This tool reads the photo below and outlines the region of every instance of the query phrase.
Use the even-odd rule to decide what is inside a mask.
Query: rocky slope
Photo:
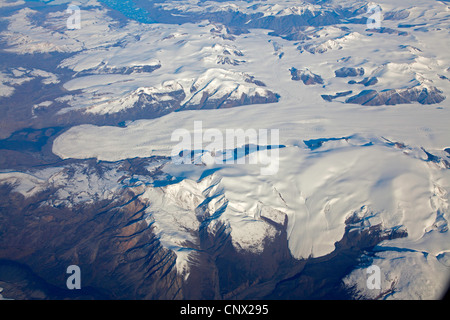
[[[275,230],[274,236],[264,240],[263,251],[256,253],[238,249],[230,235],[229,225],[215,222],[217,212],[210,211],[219,198],[213,193],[198,202],[198,206],[188,209],[189,203],[180,198],[182,190],[173,193],[169,178],[159,168],[167,160],[151,158],[108,163],[85,161],[46,169],[31,176],[15,173],[1,175],[0,231],[1,236],[0,249],[0,283],[6,297],[17,299],[255,299],[282,299],[351,297],[340,281],[347,269],[356,264],[358,255],[383,240],[407,236],[403,230],[386,230],[380,225],[367,227],[356,214],[347,221],[347,231],[332,253],[319,258],[293,259],[287,244],[287,217],[283,213],[269,210],[263,211],[259,219]],[[191,229],[193,241],[179,239],[180,251],[173,242],[171,250],[167,248],[168,237],[163,233],[170,231],[162,225],[157,211],[169,209],[168,203],[161,207],[155,200],[147,198],[149,187],[157,181],[170,183],[159,188],[171,203],[176,203],[194,214],[198,227]],[[81,268],[82,290],[72,292],[66,288],[66,267],[75,264]],[[215,181],[207,178],[202,183],[206,191],[215,192],[208,183]],[[183,251],[187,249],[189,265],[180,263]],[[181,228],[186,228],[186,222],[178,221]],[[83,188],[86,183],[93,188]],[[331,278],[324,275],[333,274]]]
[[[446,97],[442,95],[442,91],[435,87],[417,86],[412,88],[402,89],[392,89],[379,92],[375,90],[366,90],[362,91],[358,94],[347,99],[345,103],[352,103],[375,106],[380,105],[386,105],[407,104],[415,102],[426,105],[427,104],[434,104],[442,102]]]
[[[321,76],[313,73],[309,70],[299,70],[295,68],[291,68],[290,70],[291,74],[291,79],[295,81],[300,81],[300,80],[306,85],[321,84],[325,83],[324,82]]]

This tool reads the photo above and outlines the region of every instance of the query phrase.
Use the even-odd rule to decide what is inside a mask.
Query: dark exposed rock
[[[324,82],[321,76],[313,73],[309,70],[308,69],[304,70],[299,70],[293,67],[289,70],[291,74],[291,79],[295,81],[299,81],[301,80],[306,85],[321,84],[325,83]]]
[[[427,160],[425,161],[432,162],[433,162],[444,168],[449,169],[450,167],[450,162],[449,162],[441,157],[435,155],[429,152],[422,147],[421,146],[422,151],[427,155]]]
[[[217,60],[217,64],[221,64],[224,65],[226,64],[236,66],[241,64],[245,62],[245,60],[239,60],[231,58],[227,56],[219,56]]]
[[[375,77],[367,77],[362,80],[358,82],[354,81],[356,80],[351,80],[347,83],[350,84],[361,84],[367,87],[367,86],[376,85],[374,84],[378,83],[378,79]]]
[[[401,28],[412,28],[417,27],[424,26],[427,24],[425,23],[418,23],[416,24],[400,24],[396,27]]]
[[[382,27],[378,28],[370,29],[366,29],[366,32],[380,33],[389,34],[394,34],[400,36],[407,36],[408,34],[409,33],[405,31],[401,31],[390,28]]]
[[[417,52],[423,52],[422,50],[414,46],[408,45],[399,45],[399,48],[404,49],[409,49],[410,51]]]
[[[245,82],[249,83],[253,83],[257,85],[257,86],[264,87],[266,86],[265,83],[259,80],[258,80],[253,76],[249,76],[245,78]]]
[[[443,150],[449,154],[448,157],[450,157],[450,148],[447,148]]]
[[[384,103],[385,102],[380,102],[379,96],[377,91],[375,90],[365,90],[356,95],[351,97],[346,100],[346,103],[352,103],[364,105],[383,105]]]
[[[408,18],[410,14],[409,11],[405,10],[400,10],[398,11],[390,11],[383,14],[383,20],[400,20]]]
[[[348,137],[334,138],[321,138],[317,139],[305,140],[303,141],[306,146],[312,151],[313,151],[321,147],[322,147],[323,144],[330,141],[335,141],[344,140],[346,141],[352,137],[346,136]]]
[[[336,50],[342,49],[342,46],[333,41],[331,42],[328,41],[323,43],[318,45],[318,44],[311,43],[299,45],[296,49],[300,51],[300,53],[306,52],[305,51],[310,53],[313,54],[321,54],[326,52],[331,49],[338,49]]]
[[[361,76],[365,74],[364,68],[343,67],[335,71],[336,78],[337,77],[352,77]]]
[[[288,34],[284,36],[281,37],[284,39],[289,40],[293,40],[297,41],[302,40],[300,41],[306,40],[310,40],[311,38],[302,32],[298,31],[297,32],[293,32]]]
[[[442,91],[434,87],[417,86],[415,87],[404,89],[390,89],[379,92],[375,90],[366,90],[362,91],[358,94],[347,99],[345,103],[353,103],[372,106],[385,105],[407,104],[409,103],[418,102],[421,104],[434,104],[442,102],[446,97],[442,95]]]
[[[346,96],[352,93],[352,91],[346,91],[344,92],[339,92],[334,95],[321,95],[321,97],[325,100],[330,102],[334,99],[335,99],[339,97]]]
[[[277,36],[287,40],[299,41],[310,40],[311,38],[304,33],[304,28],[302,27],[291,27],[293,28],[285,29],[286,30],[273,31],[269,32],[269,35],[273,36]]]
[[[48,190],[36,196],[24,199],[21,195],[10,192],[9,187],[3,184],[0,188],[1,197],[0,224],[0,257],[23,265],[44,282],[40,284],[41,299],[83,298],[83,296],[99,299],[107,297],[113,299],[171,299],[182,298],[181,281],[175,269],[175,255],[170,251],[163,248],[154,234],[151,226],[143,222],[145,213],[143,204],[139,202],[131,191],[126,191],[114,201],[102,201],[89,205],[77,206],[72,208],[38,205],[51,196],[54,190]],[[86,292],[75,293],[66,289],[67,267],[74,264],[81,268],[82,288],[91,288]],[[8,274],[0,273],[0,281],[15,283]],[[24,291],[18,297],[29,298],[32,292]],[[73,297],[78,293],[81,297]]]
[[[76,74],[76,76],[83,76],[95,74],[127,74],[125,75],[136,73],[150,73],[160,68],[161,68],[161,64],[149,65],[143,65],[127,67],[111,67],[104,63],[101,64],[101,65],[95,68],[84,70]]]
[[[239,26],[228,26],[226,29],[227,33],[239,36],[239,35],[246,34],[250,33],[250,32],[247,28]]]
[[[220,108],[228,108],[246,105],[257,104],[271,103],[278,102],[280,97],[279,95],[269,91],[266,96],[262,96],[257,93],[254,95],[250,96],[244,93],[237,99],[229,99],[229,95],[225,95],[220,98],[210,99],[210,96],[205,92],[202,93],[202,98],[198,104],[191,104],[182,106],[183,110],[213,109]]]

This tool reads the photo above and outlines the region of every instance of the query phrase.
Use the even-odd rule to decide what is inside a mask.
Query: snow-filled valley
[[[0,1],[2,56],[12,61],[0,64],[0,108],[5,108],[1,134],[0,207],[13,208],[22,200],[39,217],[25,225],[30,228],[48,221],[48,228],[58,228],[57,212],[75,212],[86,217],[74,217],[75,225],[97,223],[89,245],[75,237],[74,249],[59,248],[46,265],[56,268],[60,261],[105,265],[122,280],[131,276],[141,298],[201,298],[201,288],[210,287],[206,298],[301,298],[303,264],[329,264],[330,273],[343,251],[350,257],[335,275],[320,274],[321,279],[336,278],[324,292],[312,291],[312,297],[325,298],[337,287],[350,299],[440,299],[450,283],[450,234],[448,230],[450,190],[450,36],[450,6],[444,1],[327,1],[172,1],[143,3],[130,1],[141,10],[128,10],[115,1],[79,1],[81,29],[66,29],[68,1],[51,1],[47,5],[15,1]],[[228,129],[241,131],[278,130],[277,141],[264,141],[240,161],[209,162],[207,131],[225,135]],[[176,144],[173,133],[180,129],[203,140],[186,150],[200,153],[200,160],[182,164],[171,161]],[[5,239],[0,245],[0,255],[33,266],[42,278],[42,248],[35,244],[19,256]],[[366,269],[373,264],[381,268],[381,289],[368,288]],[[379,5],[383,17],[380,28],[368,28],[369,5]],[[126,237],[115,252],[97,253],[103,240]],[[21,241],[12,231],[18,222],[5,212],[3,233],[12,237],[15,245]],[[231,148],[225,144],[214,151],[232,154],[254,142],[243,139]],[[123,220],[112,237],[107,236],[117,218],[115,209],[123,213]],[[128,271],[145,262],[149,270],[132,276]],[[147,291],[140,277],[160,279]],[[101,288],[102,283],[92,270],[91,286]],[[225,278],[241,269],[243,274],[226,284]],[[279,285],[285,281],[297,289],[290,291]],[[38,87],[42,94],[34,96],[26,93]],[[107,255],[125,257],[111,263]],[[52,220],[46,215],[40,217],[42,209],[51,212]],[[266,165],[274,165],[269,174],[263,174]],[[34,66],[33,55],[44,60]],[[149,19],[154,23],[143,23],[143,14]],[[201,122],[202,133],[194,127]],[[121,269],[123,260],[131,264]],[[290,272],[280,266],[291,266]]]

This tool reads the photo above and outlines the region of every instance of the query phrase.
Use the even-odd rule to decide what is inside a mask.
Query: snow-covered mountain
[[[134,1],[88,0],[79,2],[81,28],[67,28],[69,1],[0,1],[0,222],[0,285],[4,298],[65,298],[65,267],[76,263],[83,271],[83,284],[91,289],[80,293],[80,297],[126,299],[440,299],[450,278],[449,243],[450,142],[449,138],[450,50],[450,10],[447,2],[437,1],[289,1]],[[276,141],[247,141],[248,136],[210,151],[208,133],[226,137],[229,131],[245,133],[269,131],[279,133]],[[194,138],[183,152],[191,160],[180,164],[172,160],[177,129]],[[367,287],[367,267],[374,265],[381,269],[380,289]],[[2,271],[3,263],[30,274],[22,283]],[[380,28],[372,26],[376,11],[380,10]],[[230,156],[222,162],[211,161],[213,154]],[[277,162],[270,174],[262,174],[271,161]]]

